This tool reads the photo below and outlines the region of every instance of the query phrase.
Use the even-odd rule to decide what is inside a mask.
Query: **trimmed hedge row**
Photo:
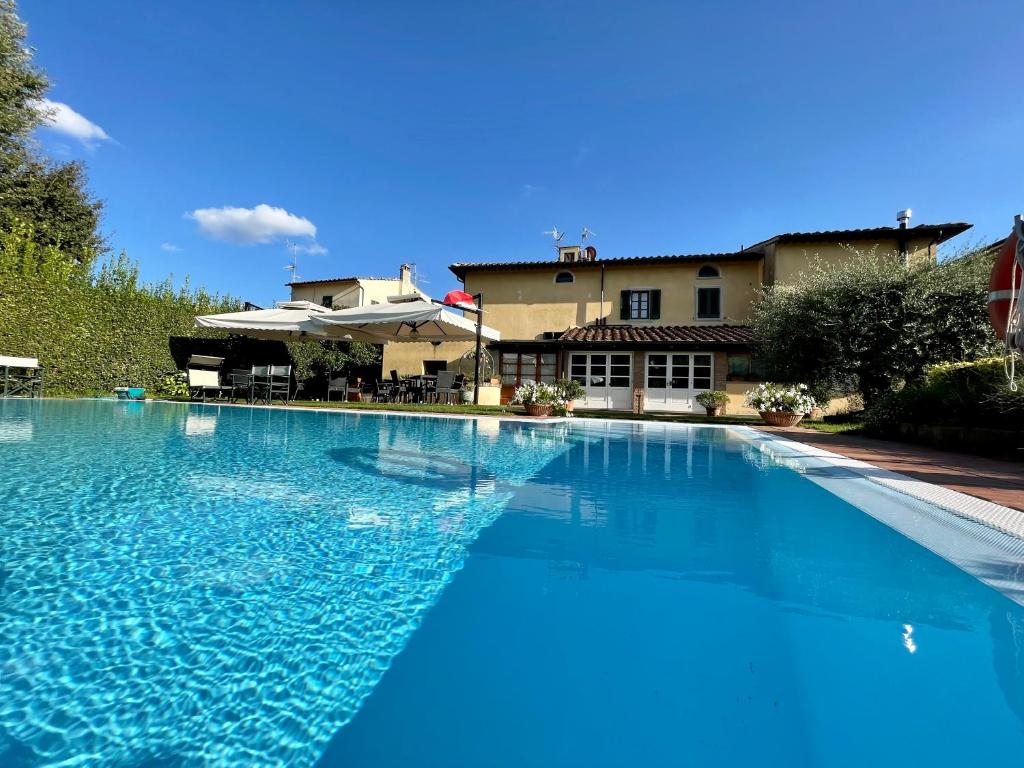
[[[110,393],[115,386],[130,385],[157,389],[166,373],[176,368],[168,342],[171,336],[211,336],[224,335],[193,328],[194,315],[241,309],[237,301],[210,296],[203,291],[172,291],[168,285],[138,286],[136,269],[122,258],[95,276],[83,276],[70,271],[30,268],[20,269],[24,263],[0,263],[0,295],[0,354],[37,357],[43,367],[47,394]]]

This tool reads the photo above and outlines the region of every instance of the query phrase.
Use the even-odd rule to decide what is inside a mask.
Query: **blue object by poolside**
[[[114,389],[117,399],[122,400],[143,400],[145,395],[145,388],[139,387],[118,387]]]

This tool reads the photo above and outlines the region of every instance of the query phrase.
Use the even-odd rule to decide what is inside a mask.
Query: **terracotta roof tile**
[[[559,337],[559,341],[569,343],[684,343],[707,344],[751,344],[754,340],[752,329],[748,326],[701,325],[689,326],[607,326],[576,327],[568,329]]]

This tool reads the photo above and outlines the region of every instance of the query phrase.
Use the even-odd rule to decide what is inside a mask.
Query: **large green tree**
[[[31,51],[26,44],[26,28],[18,17],[14,0],[0,0],[0,231],[10,232],[20,223],[28,225],[39,246],[57,246],[86,270],[107,247],[99,228],[102,204],[89,193],[84,167],[79,163],[57,163],[41,154],[32,138],[32,132],[48,115],[43,101],[48,85],[45,74],[33,64]]]
[[[820,392],[860,392],[868,405],[903,383],[921,381],[928,365],[941,362],[970,360],[993,352],[996,343],[988,322],[986,296],[992,255],[980,249],[965,252],[940,263],[909,266],[892,254],[856,253],[841,265],[814,264],[796,283],[768,287],[752,313],[760,358],[766,374],[776,380],[807,382]]]

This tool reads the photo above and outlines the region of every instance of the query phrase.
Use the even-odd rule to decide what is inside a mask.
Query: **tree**
[[[902,384],[921,380],[928,365],[939,362],[971,360],[995,350],[995,339],[988,324],[986,296],[991,254],[975,249],[938,264],[909,266],[891,254],[859,253],[839,266],[815,264],[794,284],[768,287],[755,305],[752,320],[762,365],[770,379],[806,382],[819,392],[860,392],[868,405]]]
[[[92,197],[88,190],[84,166],[79,163],[57,163],[41,155],[31,138],[31,132],[45,119],[47,110],[42,100],[49,85],[45,74],[32,64],[32,51],[26,47],[25,26],[17,16],[14,0],[0,0],[0,230],[10,233],[19,223],[30,226],[37,243],[42,246],[58,246],[87,271],[99,255],[106,251],[106,244],[99,230],[102,203]]]

